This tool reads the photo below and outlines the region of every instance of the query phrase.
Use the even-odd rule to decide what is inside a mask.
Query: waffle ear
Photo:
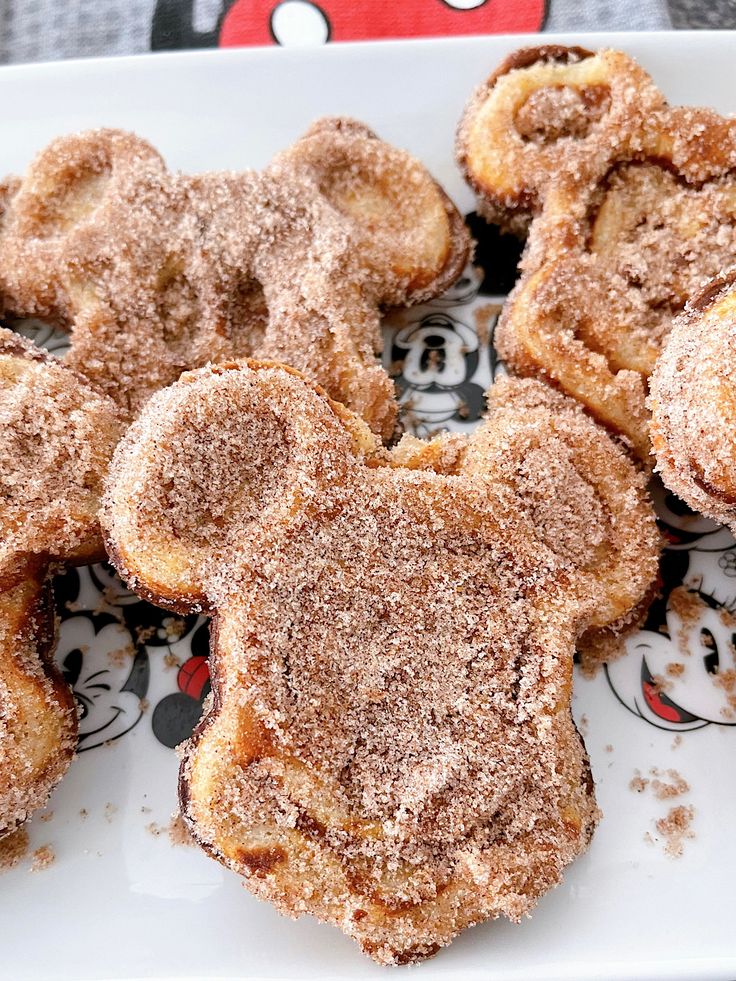
[[[593,53],[583,48],[547,45],[519,50],[509,57],[473,96],[458,129],[457,154],[468,181],[485,200],[485,205],[492,217],[518,233],[541,208],[549,185],[553,185],[567,171],[580,175],[583,167],[605,172],[617,153],[626,148],[630,135],[637,132],[639,122],[666,101],[643,70],[623,53],[609,50]],[[603,155],[594,149],[593,143],[604,148]]]
[[[185,373],[176,384],[154,395],[119,446],[114,457],[101,518],[111,557],[121,575],[136,591],[160,605],[180,611],[213,609],[212,592],[217,582],[221,590],[246,554],[263,553],[314,505],[321,489],[342,478],[357,456],[378,451],[380,446],[365,424],[292,369],[270,362],[240,361]]]
[[[8,309],[70,322],[88,284],[84,269],[76,269],[70,274],[66,257],[75,254],[74,245],[80,234],[99,236],[106,223],[104,210],[114,196],[138,181],[144,173],[164,172],[163,160],[148,143],[132,134],[112,129],[85,132],[55,139],[37,156],[13,196],[8,193],[2,224],[2,265],[5,280],[2,284]],[[23,284],[34,283],[35,302],[31,310],[22,298],[26,292]],[[94,246],[104,250],[104,233]],[[8,189],[13,191],[13,184],[6,182]]]
[[[490,479],[509,488],[543,547],[553,553],[555,564],[566,571],[560,578],[563,594],[585,609],[588,629],[596,630],[614,625],[629,614],[656,576],[659,538],[653,511],[647,497],[644,478],[620,446],[570,399],[534,380],[501,379],[489,391],[489,419],[470,437],[463,470],[489,474]]]
[[[0,590],[7,590],[52,562],[78,564],[96,561],[105,556],[97,516],[107,467],[122,427],[114,405],[54,358],[11,330],[0,329],[0,411],[3,421],[0,449],[4,457],[0,467]]]
[[[19,222],[21,233],[45,239],[69,234],[93,214],[104,200],[110,183],[117,183],[143,166],[164,166],[160,156],[148,143],[131,133],[110,129],[86,132],[53,140],[34,160],[12,205],[15,221]]]
[[[382,141],[366,126],[350,118],[322,118],[292,147],[273,161],[277,167],[285,162],[303,169],[318,183],[321,192],[335,208],[352,221],[357,234],[357,246],[362,263],[370,272],[378,303],[401,304],[418,301],[441,292],[459,276],[466,263],[469,252],[469,238],[462,219],[450,200],[423,165],[407,153]]]
[[[647,310],[642,299],[631,292],[618,291],[618,304],[606,309],[606,321],[602,322],[591,299],[618,287],[617,278],[606,269],[597,268],[576,254],[551,258],[556,242],[551,235],[550,261],[518,283],[499,320],[495,337],[498,349],[520,374],[527,376],[543,376],[584,405],[613,431],[625,434],[640,460],[647,461],[649,456],[648,418],[645,408],[646,377],[656,362],[659,348],[650,335],[629,330],[629,325],[643,318]],[[588,297],[588,303],[580,303],[580,296]]]

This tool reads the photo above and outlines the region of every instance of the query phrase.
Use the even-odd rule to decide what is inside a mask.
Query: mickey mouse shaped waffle
[[[650,403],[652,411],[652,442],[658,468],[666,485],[695,510],[729,526],[736,534],[736,270],[731,270],[710,283],[690,301],[684,314],[675,321],[672,332],[652,377]]]
[[[17,826],[46,801],[50,791],[66,770],[76,748],[77,716],[72,693],[52,664],[56,628],[47,576],[56,563],[86,563],[104,556],[97,518],[104,476],[121,429],[114,403],[93,391],[72,372],[12,332],[0,328],[0,581],[0,836]]]
[[[389,453],[361,420],[293,370],[270,362],[243,361],[190,372],[151,399],[116,451],[101,518],[114,564],[136,592],[168,608],[214,613],[211,662],[213,694],[192,740],[184,745],[180,776],[180,803],[190,830],[206,851],[243,876],[249,889],[293,917],[306,912],[340,927],[380,963],[404,963],[430,956],[468,925],[503,914],[517,921],[560,879],[564,867],[586,847],[598,817],[587,759],[570,713],[573,648],[581,631],[624,623],[656,573],[657,535],[641,478],[624,454],[575,404],[534,381],[510,380],[494,387],[490,419],[470,437],[444,435],[427,444],[407,436]]]
[[[409,155],[381,141],[363,125],[347,119],[324,119],[261,173],[212,173],[193,177],[169,172],[150,144],[126,132],[102,130],[57,139],[40,154],[22,180],[5,183],[6,211],[0,225],[0,283],[7,310],[19,316],[40,316],[72,331],[72,346],[67,360],[116,401],[128,419],[133,417],[152,392],[176,380],[184,369],[242,355],[277,357],[305,371],[367,420],[373,430],[387,438],[392,434],[397,412],[393,384],[374,356],[381,348],[380,309],[417,302],[441,293],[463,271],[469,239],[460,215],[425,169]]]
[[[670,108],[645,72],[628,56],[613,50],[591,51],[554,45],[522,50],[510,56],[471,99],[458,132],[458,158],[488,218],[518,233],[529,231],[520,280],[513,292],[496,335],[501,356],[520,374],[542,376],[582,402],[606,426],[625,437],[644,460],[649,456],[647,382],[673,319],[701,283],[732,263],[736,248],[736,122],[704,109]]]

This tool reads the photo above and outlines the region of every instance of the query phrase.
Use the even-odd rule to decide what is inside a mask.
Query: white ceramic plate
[[[245,893],[237,878],[194,848],[172,844],[165,828],[175,807],[176,756],[168,746],[191,726],[206,686],[206,631],[194,617],[180,623],[125,594],[112,611],[100,602],[109,574],[100,569],[69,574],[58,588],[63,621],[59,654],[86,709],[80,757],[30,831],[32,849],[50,843],[57,858],[48,869],[31,874],[28,860],[0,877],[0,975],[7,978],[368,978],[383,974],[337,931],[307,919],[292,923]],[[736,592],[736,549],[729,535],[697,517],[670,512],[661,502],[673,546],[668,552],[666,592],[678,588],[699,605],[687,668],[664,702],[652,696],[645,671],[658,675],[675,656],[668,634],[683,628],[673,607],[661,603],[623,661],[594,680],[576,679],[576,715],[587,738],[604,818],[589,852],[568,871],[564,884],[543,900],[533,918],[517,926],[499,920],[468,931],[419,971],[422,978],[733,978],[736,974],[736,939],[731,882],[736,863],[736,732],[713,667],[733,668]],[[259,167],[321,114],[350,113],[423,159],[466,212],[473,202],[453,163],[453,131],[468,95],[508,51],[534,39],[504,38],[327,47],[315,51],[251,50],[182,54],[13,68],[0,70],[0,172],[21,170],[50,137],[99,124],[130,128],[153,140],[174,167],[190,169]],[[477,385],[486,386],[491,366],[489,347],[474,341],[472,308],[493,303],[470,278],[459,307],[445,300],[411,313],[400,337],[415,411],[429,428],[443,424],[466,426],[456,413],[461,404],[476,406]],[[621,47],[640,59],[673,101],[705,103],[725,112],[736,110],[736,41],[732,34],[596,35],[561,41]],[[654,823],[674,805],[694,807],[693,833],[679,858],[668,857]],[[690,791],[668,802],[629,789],[636,770],[648,778],[651,768],[678,770]],[[446,349],[445,372],[431,376],[421,366],[429,334]],[[120,650],[136,640],[136,626],[144,632],[135,660]]]

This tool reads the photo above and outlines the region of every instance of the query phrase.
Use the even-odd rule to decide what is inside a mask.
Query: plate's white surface
[[[736,736],[697,649],[678,703],[700,718],[660,729],[621,704],[638,705],[641,653],[634,645],[611,679],[620,701],[603,673],[591,682],[577,677],[576,716],[582,718],[604,818],[589,853],[570,869],[563,885],[543,900],[533,919],[516,926],[500,921],[469,930],[432,961],[411,970],[427,981],[436,978],[736,978],[736,929],[731,881],[736,871]],[[172,845],[167,834],[152,835],[152,824],[165,826],[175,806],[176,758],[152,734],[150,709],[131,730],[110,744],[83,752],[52,799],[48,821],[35,820],[30,829],[33,848],[50,842],[57,858],[49,869],[32,875],[26,863],[0,877],[0,976],[18,981],[27,978],[364,978],[384,975],[336,930],[304,919],[294,924],[246,894],[237,878],[193,848]],[[330,47],[313,51],[227,51],[12,68],[0,70],[0,173],[23,169],[34,152],[59,133],[102,124],[129,128],[152,140],[173,167],[189,169],[259,167],[319,115],[348,113],[366,121],[383,136],[420,156],[466,212],[473,203],[452,162],[454,129],[468,95],[506,53],[530,39],[498,38]],[[705,103],[725,112],[736,111],[736,39],[727,33],[590,36],[582,44],[620,46],[641,60],[673,102]],[[680,541],[689,586],[714,595],[720,610],[736,601],[736,557],[729,536],[689,517],[673,525],[690,533]],[[665,857],[661,842],[645,842],[657,819],[678,802],[695,806],[694,834],[680,859]],[[651,767],[676,768],[691,785],[690,793],[669,803],[628,789],[635,769],[646,775]],[[151,707],[177,688],[175,671],[162,665],[168,645],[148,647],[151,674],[147,694]],[[89,642],[90,620],[66,621],[61,641],[68,647]],[[668,659],[661,633],[638,638],[658,665]],[[719,638],[722,662],[734,658],[733,637]],[[135,717],[136,696],[121,691],[120,704]]]

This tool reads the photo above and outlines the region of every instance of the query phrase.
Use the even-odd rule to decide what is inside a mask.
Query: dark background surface
[[[731,29],[736,28],[736,0],[667,0],[673,27],[679,29]]]

